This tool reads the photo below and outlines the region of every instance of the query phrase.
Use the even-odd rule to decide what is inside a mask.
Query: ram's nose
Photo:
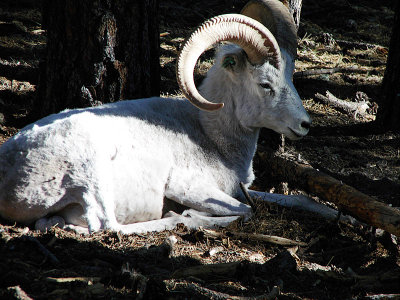
[[[308,132],[311,126],[312,120],[311,122],[311,118],[306,119],[308,120],[304,120],[300,123],[302,124],[300,125],[303,130],[303,131],[307,131]]]

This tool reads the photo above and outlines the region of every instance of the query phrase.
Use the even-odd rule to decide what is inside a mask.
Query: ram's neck
[[[224,102],[224,107],[218,111],[212,112],[200,111],[200,122],[208,138],[213,141],[221,154],[225,156],[228,160],[234,164],[243,164],[249,168],[255,151],[259,132],[259,129],[253,128],[246,128],[241,125],[235,113],[235,95],[232,89],[225,89],[221,86],[217,87],[213,78],[206,78],[199,90],[204,97],[210,101],[215,102]]]

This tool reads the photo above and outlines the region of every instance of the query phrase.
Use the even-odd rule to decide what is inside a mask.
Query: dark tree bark
[[[34,106],[33,117],[38,118],[68,108],[93,106],[122,99],[131,99],[159,95],[159,59],[158,0],[131,1],[127,0],[114,1],[100,0],[89,1],[67,0],[54,1],[50,0],[43,0],[43,26],[47,31],[47,50],[45,60],[42,64],[37,99]]]
[[[382,96],[376,122],[383,125],[386,130],[400,131],[400,54],[400,2],[395,0],[395,18],[392,33],[387,64],[382,86]]]

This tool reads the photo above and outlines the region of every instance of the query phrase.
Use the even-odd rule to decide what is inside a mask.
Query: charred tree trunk
[[[68,108],[86,107],[119,100],[146,97],[159,95],[159,42],[158,19],[158,0],[128,1],[130,0],[112,1],[97,0],[91,1],[63,0],[59,1],[43,0],[43,26],[47,31],[47,50],[45,60],[41,65],[41,72],[38,91],[38,95],[33,112],[33,118],[38,118]]]
[[[382,97],[377,117],[377,121],[384,126],[385,130],[391,130],[400,131],[400,54],[400,2],[396,0],[395,11],[395,18],[392,33],[387,64],[382,86]]]

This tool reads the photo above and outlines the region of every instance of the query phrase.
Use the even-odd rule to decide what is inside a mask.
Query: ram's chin
[[[284,126],[276,128],[266,127],[267,128],[271,129],[274,131],[279,134],[283,134],[283,135],[291,140],[298,140],[304,137],[306,134],[297,133],[297,132],[288,127],[285,128]]]
[[[287,137],[292,140],[297,140],[301,139],[306,135],[308,131],[304,133],[300,133],[291,129],[292,128],[287,128],[286,132],[282,134],[284,134]]]

